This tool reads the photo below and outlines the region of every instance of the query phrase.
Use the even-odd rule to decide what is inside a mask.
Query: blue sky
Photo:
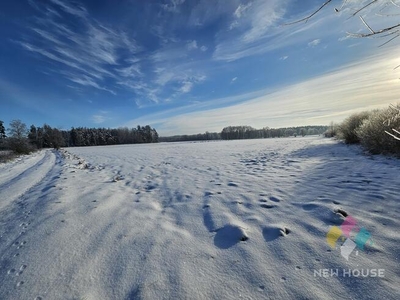
[[[305,16],[324,1],[266,0],[231,0],[227,1],[195,0],[126,0],[112,1],[22,0],[18,1],[3,1],[0,5],[0,117],[7,125],[13,119],[20,119],[29,125],[47,123],[52,126],[67,129],[73,126],[108,127],[151,125],[162,135],[185,134],[219,130],[228,125],[249,125],[257,128],[327,124],[331,121],[339,121],[356,111],[381,107],[398,101],[400,93],[399,71],[394,69],[400,62],[395,50],[398,45],[396,40],[383,47],[377,47],[385,40],[348,38],[346,32],[366,32],[365,28],[359,18],[347,18],[352,12],[351,3],[337,14],[333,10],[341,1],[335,1],[308,22],[287,26],[282,25]],[[396,17],[378,17],[376,11],[385,12],[385,7],[372,7],[363,11],[363,15],[376,29],[396,22]],[[393,13],[394,6],[388,8]]]

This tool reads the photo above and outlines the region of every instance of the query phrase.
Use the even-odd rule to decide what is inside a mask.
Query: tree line
[[[274,138],[296,136],[316,135],[323,134],[327,130],[328,126],[309,126],[295,127],[273,128],[265,127],[261,129],[256,129],[250,126],[229,126],[224,128],[221,133],[221,138],[225,140],[242,139],[267,138]]]
[[[114,145],[125,144],[150,143],[158,143],[158,134],[156,130],[148,125],[144,126],[139,125],[135,128],[129,128],[125,127],[112,129],[108,128],[88,128],[84,127],[72,128],[69,130],[61,130],[46,124],[40,127],[33,125],[28,129],[25,123],[19,120],[12,120],[8,132],[9,136],[7,136],[3,121],[0,121],[0,149],[7,149],[12,150],[17,153],[28,153],[36,149],[47,148],[54,148],[80,146]]]
[[[248,139],[265,138],[289,137],[292,136],[319,135],[324,133],[328,128],[328,126],[309,126],[295,127],[273,128],[266,127],[262,129],[256,129],[250,126],[230,126],[223,128],[222,132],[208,132],[201,134],[202,133],[191,135],[177,135],[158,138],[160,142],[172,142],[195,141],[220,140]]]
[[[159,137],[159,141],[162,142],[173,142],[194,141],[199,141],[216,140],[220,140],[221,138],[221,134],[216,132],[206,132],[202,134],[202,133],[190,135],[178,135],[163,137]]]
[[[47,124],[40,127],[33,125],[28,129],[26,125],[19,120],[13,120],[10,124],[10,128],[8,129],[9,137],[7,137],[6,130],[4,126],[4,122],[0,121],[0,149],[9,149],[19,153],[29,153],[35,149],[83,146],[113,145],[126,144],[193,141],[224,140],[266,138],[271,138],[296,136],[315,135],[323,134],[328,128],[328,126],[309,126],[295,127],[273,128],[266,127],[261,129],[256,129],[250,126],[230,126],[223,128],[221,132],[208,132],[191,135],[179,135],[163,137],[159,137],[157,131],[148,125],[144,126],[139,125],[135,128],[93,128],[79,127],[68,130],[62,130],[54,128]]]

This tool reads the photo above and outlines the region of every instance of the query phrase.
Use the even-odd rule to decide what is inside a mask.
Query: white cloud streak
[[[382,107],[399,101],[400,89],[399,81],[392,67],[400,64],[400,59],[396,56],[395,48],[384,54],[376,55],[316,78],[290,86],[284,87],[277,91],[264,96],[257,96],[241,103],[221,108],[203,107],[201,111],[182,113],[176,116],[158,115],[155,119],[151,116],[136,119],[131,123],[140,122],[155,125],[162,135],[179,134],[190,134],[207,131],[220,131],[224,126],[244,124],[260,128],[267,126],[276,127],[310,125],[322,125],[327,124],[331,121],[340,121],[353,112]],[[362,76],[369,73],[371,76]],[[210,106],[215,101],[210,101]],[[197,109],[191,108],[192,111]]]
[[[189,51],[192,50],[196,49],[198,48],[197,41],[195,40],[191,40],[193,41],[189,41],[186,46],[186,47]]]
[[[134,55],[141,50],[136,41],[128,36],[126,32],[113,30],[101,24],[90,17],[86,9],[80,5],[61,0],[51,0],[47,6],[40,4],[40,9],[44,12],[41,17],[36,18],[36,24],[31,30],[35,33],[37,38],[29,42],[25,41],[17,41],[23,48],[40,55],[51,62],[61,64],[52,70],[63,75],[69,80],[79,85],[90,87],[108,92],[115,95],[115,91],[109,87],[105,87],[107,79],[118,80],[118,78],[141,76],[140,67],[138,63],[123,67],[119,67],[123,59],[118,53],[121,49]],[[77,27],[73,27],[60,18],[62,13],[75,16]]]
[[[309,45],[307,46],[311,47],[315,47],[320,44],[321,40],[319,39],[315,39],[307,44]]]

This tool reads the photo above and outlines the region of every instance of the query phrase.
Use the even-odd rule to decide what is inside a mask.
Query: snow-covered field
[[[61,151],[46,150],[0,166],[0,299],[269,299],[400,299],[400,279],[400,162],[394,159],[362,155],[360,149],[317,137],[280,139],[71,148]],[[341,254],[340,245],[346,238],[339,237],[333,249],[328,243],[327,235],[334,225],[338,227],[350,220],[357,222],[348,240],[361,241],[354,235],[362,228],[368,232],[370,239],[352,251],[347,261]]]

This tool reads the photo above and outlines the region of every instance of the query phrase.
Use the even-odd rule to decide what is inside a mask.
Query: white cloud
[[[280,60],[284,60],[288,59],[289,56],[283,56],[278,59]]]
[[[239,77],[235,77],[231,79],[231,83],[235,82],[238,78]]]
[[[92,122],[96,124],[100,124],[105,122],[107,118],[103,115],[93,115],[91,118]]]
[[[195,40],[191,40],[193,41],[189,41],[186,45],[186,47],[189,51],[192,50],[196,49],[198,48],[197,41]]]
[[[200,47],[200,50],[204,52],[208,50],[208,47],[207,47],[204,45]]]
[[[64,11],[72,15],[83,18],[86,18],[87,14],[87,12],[85,8],[81,6],[77,5],[75,6],[71,5],[71,3],[67,3],[63,1],[59,0],[51,0],[51,2],[57,5],[63,9]]]
[[[100,86],[98,83],[88,76],[80,74],[67,78],[71,81],[84,86],[88,86],[93,87],[97,89],[106,91],[114,95],[118,95],[113,90]]]
[[[246,7],[245,11],[240,4],[235,11],[233,19],[228,27],[228,34],[222,31],[217,36],[217,43],[213,57],[214,59],[232,61],[244,57],[268,51],[272,44],[267,42],[266,38],[270,37],[271,33],[276,33],[280,21],[285,12],[286,1],[270,0],[272,1],[256,0]],[[233,36],[229,32],[234,28],[240,33]]]
[[[133,64],[129,66],[124,68],[118,69],[117,70],[121,76],[126,77],[136,77],[141,76],[144,74],[141,72],[140,65],[138,64]]]
[[[310,47],[314,47],[320,44],[321,40],[319,39],[314,39],[314,40],[308,43],[309,48]]]
[[[238,27],[239,26],[239,22],[236,20],[232,22],[229,27],[229,30],[232,30]]]
[[[92,87],[101,90],[116,94],[111,88],[103,86],[105,78],[117,80],[121,77],[136,76],[141,76],[140,62],[132,62],[129,66],[120,67],[120,61],[128,55],[121,56],[121,51],[130,55],[136,54],[141,48],[134,39],[130,38],[127,33],[121,30],[113,30],[90,17],[86,9],[79,4],[60,0],[51,0],[49,4],[40,4],[42,15],[35,19],[35,26],[31,26],[36,38],[30,42],[22,41],[17,42],[25,49],[31,52],[40,54],[46,61],[58,63],[56,67],[52,66],[52,71],[62,75],[67,79],[79,85]],[[73,26],[60,17],[62,12],[76,16]]]
[[[220,131],[223,127],[235,124],[244,124],[259,128],[266,126],[275,127],[310,125],[327,125],[332,121],[339,122],[351,113],[363,110],[383,107],[399,101],[400,84],[392,67],[400,64],[395,47],[390,52],[370,57],[319,77],[286,87],[282,87],[280,91],[272,92],[264,90],[264,96],[248,97],[244,102],[221,108],[212,108],[213,103],[217,102],[221,106],[221,101],[209,101],[207,108],[204,103],[194,107],[190,107],[191,112],[186,112],[182,110],[181,114],[175,116],[159,115],[155,118],[151,116],[140,118],[132,122],[156,125],[158,130],[162,135],[177,134],[187,134],[207,131]],[[360,76],[360,74],[372,74],[369,76]]]
[[[178,92],[182,94],[190,92],[194,86],[194,84],[203,82],[206,78],[206,76],[202,75],[197,75],[193,76],[188,76],[182,81],[182,85],[178,90]]]
[[[201,0],[192,1],[193,4],[189,13],[188,18],[184,18],[185,26],[195,26],[209,24],[222,18],[228,17],[232,17],[234,12],[239,4],[240,0],[219,1]]]
[[[185,0],[170,0],[170,2],[162,5],[163,9],[167,11],[176,13],[179,12],[179,6],[185,2]]]
[[[263,1],[265,0],[259,2],[257,6],[252,7],[251,20],[251,25],[249,30],[245,32],[242,37],[242,41],[247,43],[255,41],[267,34],[270,29],[275,26],[282,16],[284,15],[285,11],[282,7],[282,1],[276,1],[278,0],[270,1]]]
[[[324,40],[329,42],[338,40],[347,32],[365,32],[367,29],[358,18],[349,18],[356,8],[368,3],[365,1],[346,1],[347,4],[342,12],[337,14],[333,10],[327,9],[321,11],[308,21],[286,26],[282,25],[299,19],[307,15],[307,11],[292,14],[291,9],[292,5],[290,1],[283,1],[273,0],[269,1],[261,0],[254,0],[252,6],[238,19],[235,15],[228,24],[228,29],[235,29],[235,35],[229,30],[222,30],[216,36],[216,44],[213,56],[214,60],[233,61],[246,57],[263,54],[274,50],[302,44],[307,44],[312,40],[324,33]],[[379,2],[366,8],[363,12],[373,28],[379,29],[392,24],[394,19],[376,16],[376,12],[380,12],[380,7],[384,8],[385,1]],[[290,19],[286,18],[286,12],[290,13]],[[389,9],[394,7],[388,6]],[[313,43],[309,45],[313,47]]]
[[[236,17],[237,18],[241,18],[242,16],[246,11],[252,4],[251,2],[246,5],[242,4],[239,5],[235,11],[234,14]]]
[[[193,87],[193,82],[187,81],[186,80],[178,91],[182,93],[186,93],[190,92]]]

